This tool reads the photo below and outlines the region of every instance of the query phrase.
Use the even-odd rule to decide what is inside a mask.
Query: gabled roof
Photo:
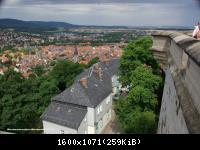
[[[102,102],[112,91],[112,85],[111,78],[115,73],[116,75],[119,64],[119,59],[115,59],[111,61],[106,63],[104,63],[100,62],[98,66],[102,69],[102,73],[101,75],[94,70],[95,65],[94,65],[88,69],[87,69],[76,78],[74,84],[65,90],[63,92],[52,98],[52,102],[51,103],[43,114],[41,119],[45,120],[58,124],[72,128],[77,129],[80,125],[81,122],[85,116],[87,112],[87,107],[91,107],[94,108]],[[86,87],[79,81],[83,78],[87,78],[87,85]],[[68,111],[70,108],[71,112]]]
[[[58,95],[52,98],[53,101],[57,101],[74,104],[78,105],[91,107],[95,107],[99,104],[112,92],[112,87],[111,78],[115,73],[116,75],[119,65],[119,59],[112,59],[111,61],[107,62],[100,62],[99,65],[102,69],[102,79],[93,71],[94,69],[94,65],[88,69],[86,70],[77,77],[74,84],[70,87]],[[83,78],[87,76],[88,87],[86,88],[78,81]]]
[[[119,58],[115,58],[107,62],[101,62],[99,63],[102,68],[104,71],[105,72],[111,77],[114,75],[116,75],[118,73],[119,65],[119,61],[120,59]]]
[[[44,121],[45,120],[58,124],[69,127],[74,129],[78,129],[79,126],[83,119],[84,119],[87,112],[87,108],[86,107],[82,107],[68,104],[61,103],[53,101],[48,107],[41,117]]]
[[[116,75],[118,72],[119,67],[119,63],[120,59],[119,58],[115,58],[111,60],[106,62],[100,62],[98,63],[103,70],[104,72],[105,73],[111,77],[114,75]],[[76,77],[75,81],[77,81],[84,77],[88,75],[89,71],[91,71],[91,68],[90,68],[88,69],[87,69],[79,75]]]
[[[78,82],[79,78],[77,78],[75,83],[70,87],[58,95],[52,98],[53,101],[58,101],[84,106],[92,107],[94,108],[95,107],[103,101],[112,91],[112,86],[110,77],[105,73],[103,71],[102,81],[97,74],[93,73],[91,73],[92,69],[91,67],[90,69],[89,69],[81,75],[78,77],[85,77],[86,74],[88,78],[87,79],[88,85],[86,89],[79,81]]]

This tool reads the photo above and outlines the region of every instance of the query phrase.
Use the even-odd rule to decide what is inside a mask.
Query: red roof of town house
[[[98,57],[101,59],[99,60],[109,59],[110,61],[111,57],[120,57],[122,52],[122,49],[117,45],[113,47],[109,46],[111,45],[96,46],[94,47],[90,45],[86,45],[71,45],[61,46],[53,45],[45,46],[41,46],[42,52],[46,55],[48,59],[53,60],[59,59],[60,57],[64,57],[72,61],[73,59],[74,53],[74,51],[77,56],[77,53],[79,58],[84,58],[84,60],[79,60],[79,63],[87,64],[89,61],[96,57]],[[34,65],[39,63],[43,63],[36,60],[38,58],[32,58],[34,59],[30,62],[26,62]],[[78,53],[73,50],[75,50],[75,46],[77,50],[78,48]],[[108,55],[110,55],[112,56],[108,58],[104,58],[109,56]]]
[[[4,55],[2,56],[0,56],[0,59],[2,63],[5,63],[10,61],[9,58],[8,58]]]
[[[4,54],[8,54],[12,52],[10,50],[6,50],[5,49]]]
[[[22,75],[24,78],[28,78],[29,76],[33,74],[32,71],[28,71],[27,73],[23,73]]]
[[[9,69],[6,67],[2,67],[4,68],[0,68],[0,71],[5,72]]]
[[[81,64],[88,64],[88,61],[82,60],[78,62]]]

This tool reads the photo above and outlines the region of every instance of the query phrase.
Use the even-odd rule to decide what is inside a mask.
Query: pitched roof
[[[99,63],[99,67],[101,67],[102,71],[102,76],[101,76],[96,72],[95,71],[94,65],[88,69],[87,69],[82,73],[75,79],[75,83],[71,86],[58,95],[52,98],[52,102],[43,114],[41,119],[45,120],[66,126],[76,129],[78,128],[81,122],[85,116],[87,112],[87,107],[91,107],[94,108],[98,105],[112,92],[112,88],[111,77],[115,74],[116,74],[119,64],[119,59],[115,59],[107,63]],[[87,78],[87,87],[86,87],[79,81],[83,78]],[[70,109],[72,110],[69,114],[68,110]]]
[[[91,107],[95,107],[99,104],[112,92],[112,88],[111,77],[112,76],[117,73],[117,72],[119,65],[119,59],[112,59],[112,60],[106,63],[107,62],[100,62],[99,65],[102,69],[103,74],[102,75],[102,79],[95,73],[94,72],[94,65],[88,69],[87,69],[82,73],[75,79],[75,83],[70,87],[58,95],[52,98],[53,101],[57,101],[74,104],[78,105]],[[88,85],[86,89],[80,82],[79,82],[83,77],[87,77],[87,83]]]
[[[115,58],[111,60],[106,62],[101,62],[99,63],[102,68],[104,71],[105,72],[111,77],[116,74],[117,74],[119,67],[119,60],[121,59],[117,58]]]
[[[104,72],[105,73],[111,77],[116,74],[117,74],[119,67],[119,60],[121,59],[117,58],[113,58],[115,59],[111,59],[111,60],[106,62],[104,61],[105,62],[100,62],[98,63],[103,70]],[[89,69],[85,69],[84,72],[83,72],[79,75],[76,77],[75,81],[77,81],[84,77],[88,75],[88,73],[91,69],[90,67]]]
[[[80,124],[84,118],[87,112],[87,108],[85,107],[76,106],[68,104],[61,103],[53,101],[48,107],[41,117],[44,121],[45,120],[58,124],[65,126],[67,126],[74,129],[79,129],[77,128],[81,125]]]
[[[77,78],[75,83],[70,87],[58,95],[52,98],[52,100],[57,101],[79,105],[84,106],[92,107],[94,108],[95,107],[103,101],[112,91],[112,86],[110,78],[106,73],[103,73],[102,80],[100,80],[99,76],[96,74],[91,72],[93,68],[90,68],[82,74]],[[88,78],[87,79],[88,84],[86,89],[79,81],[82,77],[85,77],[85,74]]]

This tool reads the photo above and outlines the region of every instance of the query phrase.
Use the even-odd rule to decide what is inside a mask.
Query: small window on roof
[[[102,112],[102,105],[100,105],[100,112]]]
[[[72,89],[69,91],[74,92],[74,88],[70,88]]]
[[[110,101],[110,97],[106,99],[106,103],[107,105]]]
[[[97,110],[97,114],[101,113],[100,112],[100,108],[98,106]]]

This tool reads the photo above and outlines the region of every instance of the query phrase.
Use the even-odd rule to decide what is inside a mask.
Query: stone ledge
[[[153,43],[155,44],[152,48],[152,50],[155,50],[155,53],[160,53],[160,51],[166,52],[167,53],[168,61],[167,63],[170,67],[171,65],[170,69],[179,101],[182,109],[183,115],[190,133],[200,133],[200,115],[198,110],[199,110],[195,104],[195,102],[199,100],[199,95],[197,95],[193,96],[191,91],[198,89],[198,94],[199,92],[199,80],[198,75],[200,74],[199,70],[200,66],[200,41],[193,38],[187,35],[181,34],[183,33],[168,31],[156,31],[151,34],[154,38],[155,42]],[[194,79],[193,84],[195,84],[195,86],[193,86],[191,82],[192,86],[188,86],[187,82],[191,83],[190,77]],[[176,57],[172,57],[173,54],[176,54],[177,51],[177,55]],[[162,39],[163,41],[159,43],[159,39]],[[159,62],[161,60],[156,57],[154,58],[157,58]],[[172,55],[170,50],[174,51],[173,52]],[[179,49],[179,47],[181,49],[181,53]],[[195,65],[196,69],[193,68]],[[178,46],[174,46],[174,44],[176,45]],[[162,47],[167,46],[164,48]],[[192,75],[195,74],[195,76]],[[169,44],[164,44],[167,43]],[[178,63],[175,62],[177,61]],[[191,71],[193,70],[194,72]]]
[[[151,34],[151,36],[162,36],[171,38],[173,41],[189,55],[189,57],[191,57],[194,62],[198,64],[199,67],[200,65],[200,41],[196,39],[194,39],[194,38],[187,35],[185,35],[181,33],[173,31],[174,32],[170,31],[153,31]]]

